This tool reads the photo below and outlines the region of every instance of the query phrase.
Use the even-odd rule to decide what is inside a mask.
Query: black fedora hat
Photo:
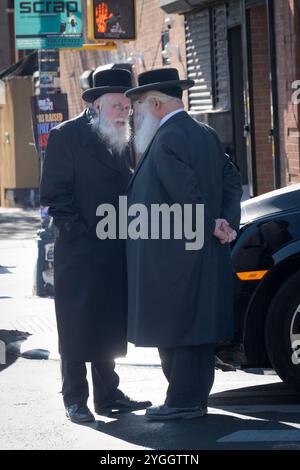
[[[131,74],[128,70],[122,69],[115,69],[103,70],[102,67],[98,67],[93,74],[93,87],[87,90],[82,94],[82,98],[87,102],[91,103],[101,96],[106,93],[123,93],[128,90],[132,87],[132,78]]]
[[[140,94],[150,91],[160,91],[168,95],[181,98],[182,96],[182,91],[191,88],[196,83],[192,80],[180,80],[178,70],[174,68],[162,68],[144,72],[138,76],[138,82],[139,86],[131,89],[126,92],[126,96],[134,100],[138,98]]]

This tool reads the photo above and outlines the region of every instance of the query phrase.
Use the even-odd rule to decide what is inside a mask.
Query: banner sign
[[[37,151],[42,158],[44,157],[48,140],[48,136],[51,129],[67,119],[68,121],[68,109],[67,94],[56,94],[45,96],[40,95],[31,97],[32,117],[33,128],[35,143]]]
[[[34,0],[25,1],[21,0],[15,0],[15,23],[16,49],[49,49],[72,48],[81,48],[83,43],[82,24],[82,0],[63,0],[59,1],[51,0],[42,0],[38,1]]]

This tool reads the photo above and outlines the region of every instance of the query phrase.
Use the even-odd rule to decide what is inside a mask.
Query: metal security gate
[[[190,111],[194,111],[202,114],[213,109],[212,71],[211,60],[212,62],[211,51],[210,22],[210,11],[208,8],[196,13],[193,12],[185,16],[186,24],[186,51],[187,73],[187,78],[195,80],[195,86],[189,92],[189,107]]]
[[[185,14],[186,51],[187,71],[187,77],[195,80],[196,84],[189,92],[189,107],[191,111],[200,114],[206,113],[213,110],[224,111],[230,111],[231,107],[228,41],[228,28],[241,24],[241,4],[240,0],[233,0],[230,2],[215,4]]]
[[[228,11],[225,3],[217,6],[204,9],[196,12],[192,12],[185,15],[186,25],[186,42],[187,74],[188,78],[195,80],[196,84],[189,93],[189,109],[200,114],[208,112],[214,109],[223,110],[228,110],[230,101],[229,71],[228,64],[227,23],[227,17]]]

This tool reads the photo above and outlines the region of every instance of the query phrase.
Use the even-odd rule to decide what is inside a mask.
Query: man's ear
[[[95,112],[97,115],[98,117],[100,114],[100,107],[101,109],[100,103],[97,103],[93,105],[93,108]]]
[[[162,107],[162,102],[158,100],[155,100],[155,107],[157,111],[160,111]]]
[[[100,114],[101,106],[101,102],[100,102],[97,100],[95,100],[92,106],[94,111],[98,117]]]
[[[162,108],[163,103],[160,101],[155,99],[154,106],[154,111],[156,115],[156,117],[160,117],[160,115]]]

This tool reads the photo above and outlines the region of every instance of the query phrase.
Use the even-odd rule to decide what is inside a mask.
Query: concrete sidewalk
[[[5,334],[9,341],[7,345],[7,351],[17,355],[27,357],[59,360],[58,345],[54,305],[54,299],[37,297],[33,295],[34,277],[34,270],[37,257],[37,239],[36,232],[40,228],[38,211],[17,209],[0,209],[0,331],[11,331],[10,335]],[[159,358],[156,349],[146,348],[136,348],[129,344],[127,357],[118,359],[116,363],[132,365],[149,365],[154,366],[160,364]],[[20,337],[17,332],[30,333]]]

